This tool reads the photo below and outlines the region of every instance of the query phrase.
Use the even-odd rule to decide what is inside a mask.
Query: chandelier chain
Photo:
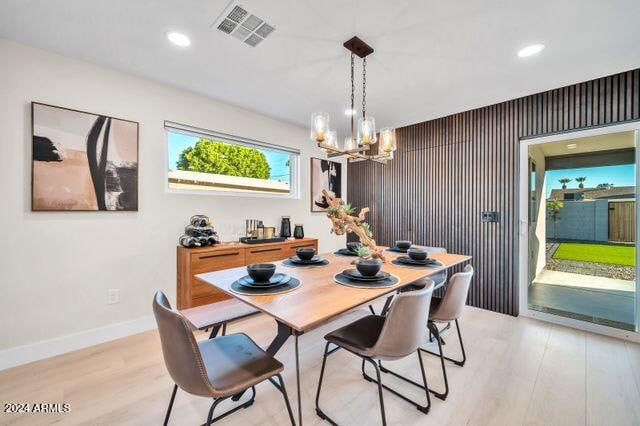
[[[363,76],[362,85],[363,89],[362,102],[362,119],[366,118],[366,57],[364,57],[363,60]]]
[[[355,103],[355,83],[354,74],[355,76],[354,69],[355,69],[354,62],[354,53],[351,53],[351,97],[350,101],[351,109],[350,114],[351,112],[351,135],[350,135],[353,140],[354,136],[354,114],[353,114]]]

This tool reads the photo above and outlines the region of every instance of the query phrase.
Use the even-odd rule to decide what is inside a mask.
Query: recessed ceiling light
[[[518,51],[517,55],[519,56],[517,57],[527,57],[535,55],[539,53],[546,48],[544,44],[534,44],[529,46],[528,46]]]
[[[352,116],[357,114],[357,112],[355,109],[347,108],[344,113],[348,116]]]
[[[570,143],[572,144],[567,144],[566,148],[567,147],[569,149],[573,149],[577,148],[577,144],[575,143]]]
[[[181,47],[188,47],[191,43],[190,39],[184,34],[177,32],[171,32],[167,33],[167,39],[174,44]]]

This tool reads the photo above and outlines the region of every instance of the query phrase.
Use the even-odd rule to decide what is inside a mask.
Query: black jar
[[[291,230],[290,217],[288,216],[282,216],[281,220],[280,235],[282,237],[286,238],[290,238],[291,236]]]
[[[294,233],[293,235],[295,239],[300,239],[304,238],[304,234],[303,225],[301,224],[296,224],[294,229]]]

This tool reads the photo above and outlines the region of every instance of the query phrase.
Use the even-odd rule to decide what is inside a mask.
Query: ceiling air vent
[[[267,23],[262,19],[246,10],[243,6],[236,4],[232,1],[213,24],[218,29],[226,34],[230,35],[250,46],[255,47],[260,43],[276,29],[273,26]]]

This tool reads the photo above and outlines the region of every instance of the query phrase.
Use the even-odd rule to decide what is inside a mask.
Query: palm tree
[[[558,180],[558,182],[562,184],[562,188],[563,190],[567,189],[567,188],[566,184],[572,181],[572,179],[567,178],[563,178]]]
[[[578,177],[574,179],[579,183],[579,188],[582,189],[584,188],[584,182],[588,179],[585,177]]]

